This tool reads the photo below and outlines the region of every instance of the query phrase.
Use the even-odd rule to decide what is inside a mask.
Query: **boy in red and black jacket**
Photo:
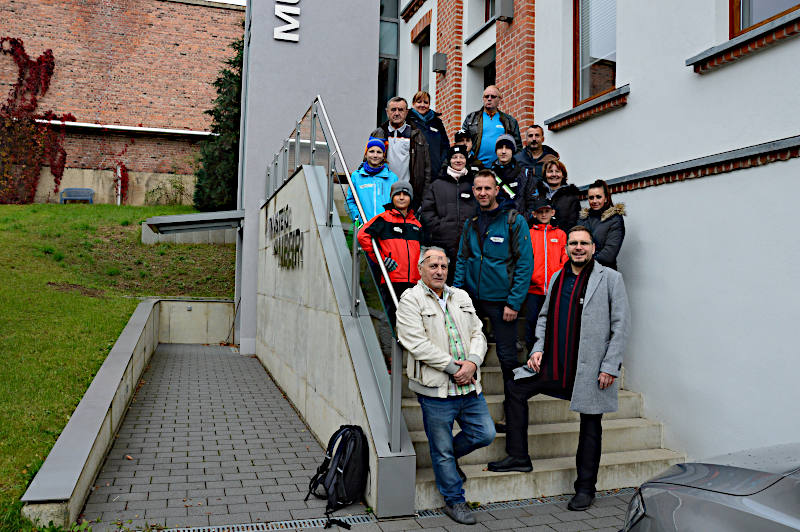
[[[391,204],[385,205],[386,210],[369,220],[358,232],[358,241],[364,251],[373,262],[378,262],[370,240],[375,239],[398,300],[403,292],[417,283],[420,277],[417,265],[420,254],[422,235],[421,225],[410,208],[413,197],[413,190],[409,182],[397,181],[391,187]],[[380,286],[385,306],[394,327],[395,309],[384,280],[381,275]]]
[[[526,342],[529,351],[535,342],[535,329],[538,316],[544,301],[552,275],[561,269],[568,259],[566,252],[567,235],[564,231],[550,224],[555,212],[549,200],[541,196],[534,201],[533,221],[530,231],[530,235],[534,258],[534,266],[526,302]]]

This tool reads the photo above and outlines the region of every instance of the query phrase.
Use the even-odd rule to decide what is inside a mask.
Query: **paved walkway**
[[[299,522],[323,517],[325,502],[313,498],[304,503],[307,484],[325,452],[255,358],[241,355],[233,349],[213,346],[162,344],[153,356],[136,396],[85,506],[83,517],[92,521],[92,531],[203,527],[283,521],[282,529],[315,530],[318,522]],[[411,519],[383,520],[353,526],[353,531],[446,530],[517,530],[546,531],[620,530],[629,495],[600,497],[588,512],[567,512],[565,499],[548,504],[529,504],[505,509],[494,505],[476,513],[480,523],[466,528],[435,512]],[[364,505],[354,505],[336,514],[364,515]],[[267,530],[264,524],[246,530]]]

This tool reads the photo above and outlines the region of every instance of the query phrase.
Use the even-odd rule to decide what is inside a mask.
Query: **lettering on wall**
[[[300,9],[299,4],[300,0],[276,0],[275,5],[275,16],[285,22],[284,25],[274,28],[273,36],[275,40],[295,42],[299,42],[299,30],[300,26],[299,21]]]
[[[273,251],[273,255],[277,257],[279,267],[286,269],[292,269],[299,268],[303,262],[303,234],[299,228],[291,229],[291,210],[288,205],[282,208],[274,215],[267,220],[266,236],[272,243]]]

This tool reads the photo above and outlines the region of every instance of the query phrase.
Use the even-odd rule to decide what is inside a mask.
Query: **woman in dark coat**
[[[454,145],[449,150],[449,163],[437,179],[432,182],[426,191],[422,202],[421,213],[431,245],[443,248],[450,261],[447,283],[451,284],[454,275],[460,237],[466,220],[476,214],[478,207],[472,192],[473,173],[467,166],[468,149],[462,145]]]
[[[603,180],[597,180],[588,188],[587,195],[589,206],[581,211],[578,223],[589,229],[593,237],[596,249],[594,258],[601,264],[617,271],[617,259],[625,234],[625,226],[623,217],[626,213],[624,203],[613,204],[607,183]]]
[[[412,99],[412,107],[408,113],[407,120],[414,126],[422,131],[428,143],[431,163],[431,168],[434,173],[443,165],[447,157],[450,144],[444,125],[440,118],[441,114],[430,109],[430,94],[425,91],[418,91]]]
[[[539,194],[551,201],[551,205],[555,210],[555,217],[551,223],[567,233],[577,222],[580,209],[579,192],[578,188],[571,184],[567,184],[567,170],[564,164],[558,158],[546,162],[543,167],[543,174],[544,178],[539,184]]]

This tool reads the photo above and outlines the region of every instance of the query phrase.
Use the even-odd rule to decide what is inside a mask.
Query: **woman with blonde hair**
[[[419,91],[412,97],[412,106],[406,119],[415,127],[422,131],[428,143],[431,162],[431,169],[434,176],[441,167],[448,154],[450,143],[443,123],[440,118],[441,114],[430,108],[431,97],[427,91]]]

